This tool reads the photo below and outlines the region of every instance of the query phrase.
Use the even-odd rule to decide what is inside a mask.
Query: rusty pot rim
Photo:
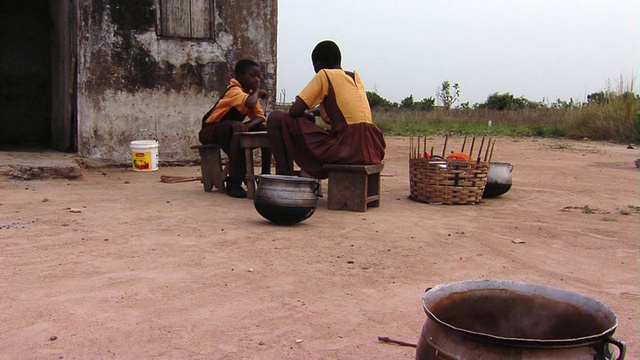
[[[615,313],[599,301],[585,295],[549,286],[508,280],[469,280],[445,284],[440,284],[426,290],[422,300],[424,310],[428,317],[440,325],[462,335],[472,336],[493,343],[509,343],[513,345],[546,347],[550,345],[554,346],[573,345],[600,341],[604,338],[611,343],[619,342],[611,337],[619,324]],[[576,338],[560,339],[540,339],[503,337],[456,327],[440,319],[429,310],[429,305],[433,305],[431,297],[441,300],[453,294],[472,291],[481,291],[506,290],[525,295],[533,295],[542,296],[554,300],[577,305],[590,306],[598,309],[597,313],[603,320],[611,323],[606,330],[596,334]]]
[[[315,179],[304,177],[297,176],[281,175],[262,174],[255,176],[259,179],[272,180],[290,182],[308,183],[312,183],[312,184],[317,182],[317,180]]]

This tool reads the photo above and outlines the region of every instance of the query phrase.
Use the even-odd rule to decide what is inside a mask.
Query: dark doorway
[[[50,147],[51,138],[52,102],[51,98],[52,76],[52,27],[48,0],[2,0],[0,4],[0,147]]]

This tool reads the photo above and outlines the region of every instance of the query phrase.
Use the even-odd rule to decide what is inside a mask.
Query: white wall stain
[[[159,145],[159,153],[160,161],[189,161],[198,159],[197,154],[189,147],[199,143],[197,136],[201,126],[201,118],[214,104],[218,97],[204,97],[195,90],[189,91],[162,93],[150,90],[145,90],[135,93],[110,90],[105,92],[99,102],[87,101],[85,97],[79,107],[84,112],[78,115],[89,119],[99,112],[99,119],[93,122],[84,121],[79,124],[79,147],[80,155],[91,158],[108,159],[126,163],[130,158],[129,143],[134,140],[145,140],[152,136],[158,137]]]
[[[190,40],[187,41],[178,39],[158,39],[154,30],[140,34],[135,34],[135,38],[146,51],[153,57],[155,61],[162,65],[165,61],[176,67],[186,64],[194,65],[212,62],[226,62],[225,53],[230,50],[233,44],[233,36],[224,32],[217,34],[215,42]]]

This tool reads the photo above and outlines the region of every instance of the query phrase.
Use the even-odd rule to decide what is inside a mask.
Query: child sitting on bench
[[[311,58],[316,74],[308,84],[297,96],[289,112],[274,111],[268,116],[267,131],[276,164],[276,172],[280,175],[293,175],[291,160],[295,161],[304,172],[319,179],[325,179],[328,175],[323,168],[323,164],[380,164],[384,157],[386,144],[382,133],[378,127],[372,123],[372,117],[364,86],[357,72],[342,70],[341,65],[341,53],[337,44],[328,40],[320,42],[314,49]],[[315,124],[315,118],[318,114],[331,127],[329,131]],[[320,109],[308,110],[314,108],[320,104]]]
[[[246,198],[247,194],[241,185],[246,175],[245,154],[241,146],[239,136],[233,136],[237,133],[244,132],[265,131],[265,115],[260,106],[258,99],[266,100],[270,95],[264,90],[259,88],[261,73],[260,65],[251,60],[244,59],[237,62],[235,68],[235,77],[231,79],[225,92],[218,101],[204,116],[202,120],[202,128],[199,133],[199,139],[202,144],[217,143],[220,147],[229,157],[229,175],[225,182],[225,191],[228,196],[239,198]],[[261,148],[263,162],[262,169],[263,173],[269,173],[270,166],[271,152],[270,148]],[[246,117],[250,117],[248,122],[243,122]]]

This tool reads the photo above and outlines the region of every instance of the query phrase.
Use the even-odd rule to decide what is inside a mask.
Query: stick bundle
[[[486,139],[484,136],[479,140],[480,144],[478,149],[475,148],[476,144],[476,138],[475,136],[471,138],[471,142],[468,154],[471,160],[481,161],[486,162],[490,162],[492,158],[495,142],[495,140],[491,138]],[[410,159],[423,158],[427,149],[427,136],[410,137]],[[442,157],[446,159],[447,153],[448,140],[448,133],[445,137],[442,152]],[[465,135],[460,152],[465,153],[465,149],[467,144],[467,137]],[[430,156],[434,156],[434,146],[432,145],[429,152]],[[474,149],[476,153],[474,157]]]

